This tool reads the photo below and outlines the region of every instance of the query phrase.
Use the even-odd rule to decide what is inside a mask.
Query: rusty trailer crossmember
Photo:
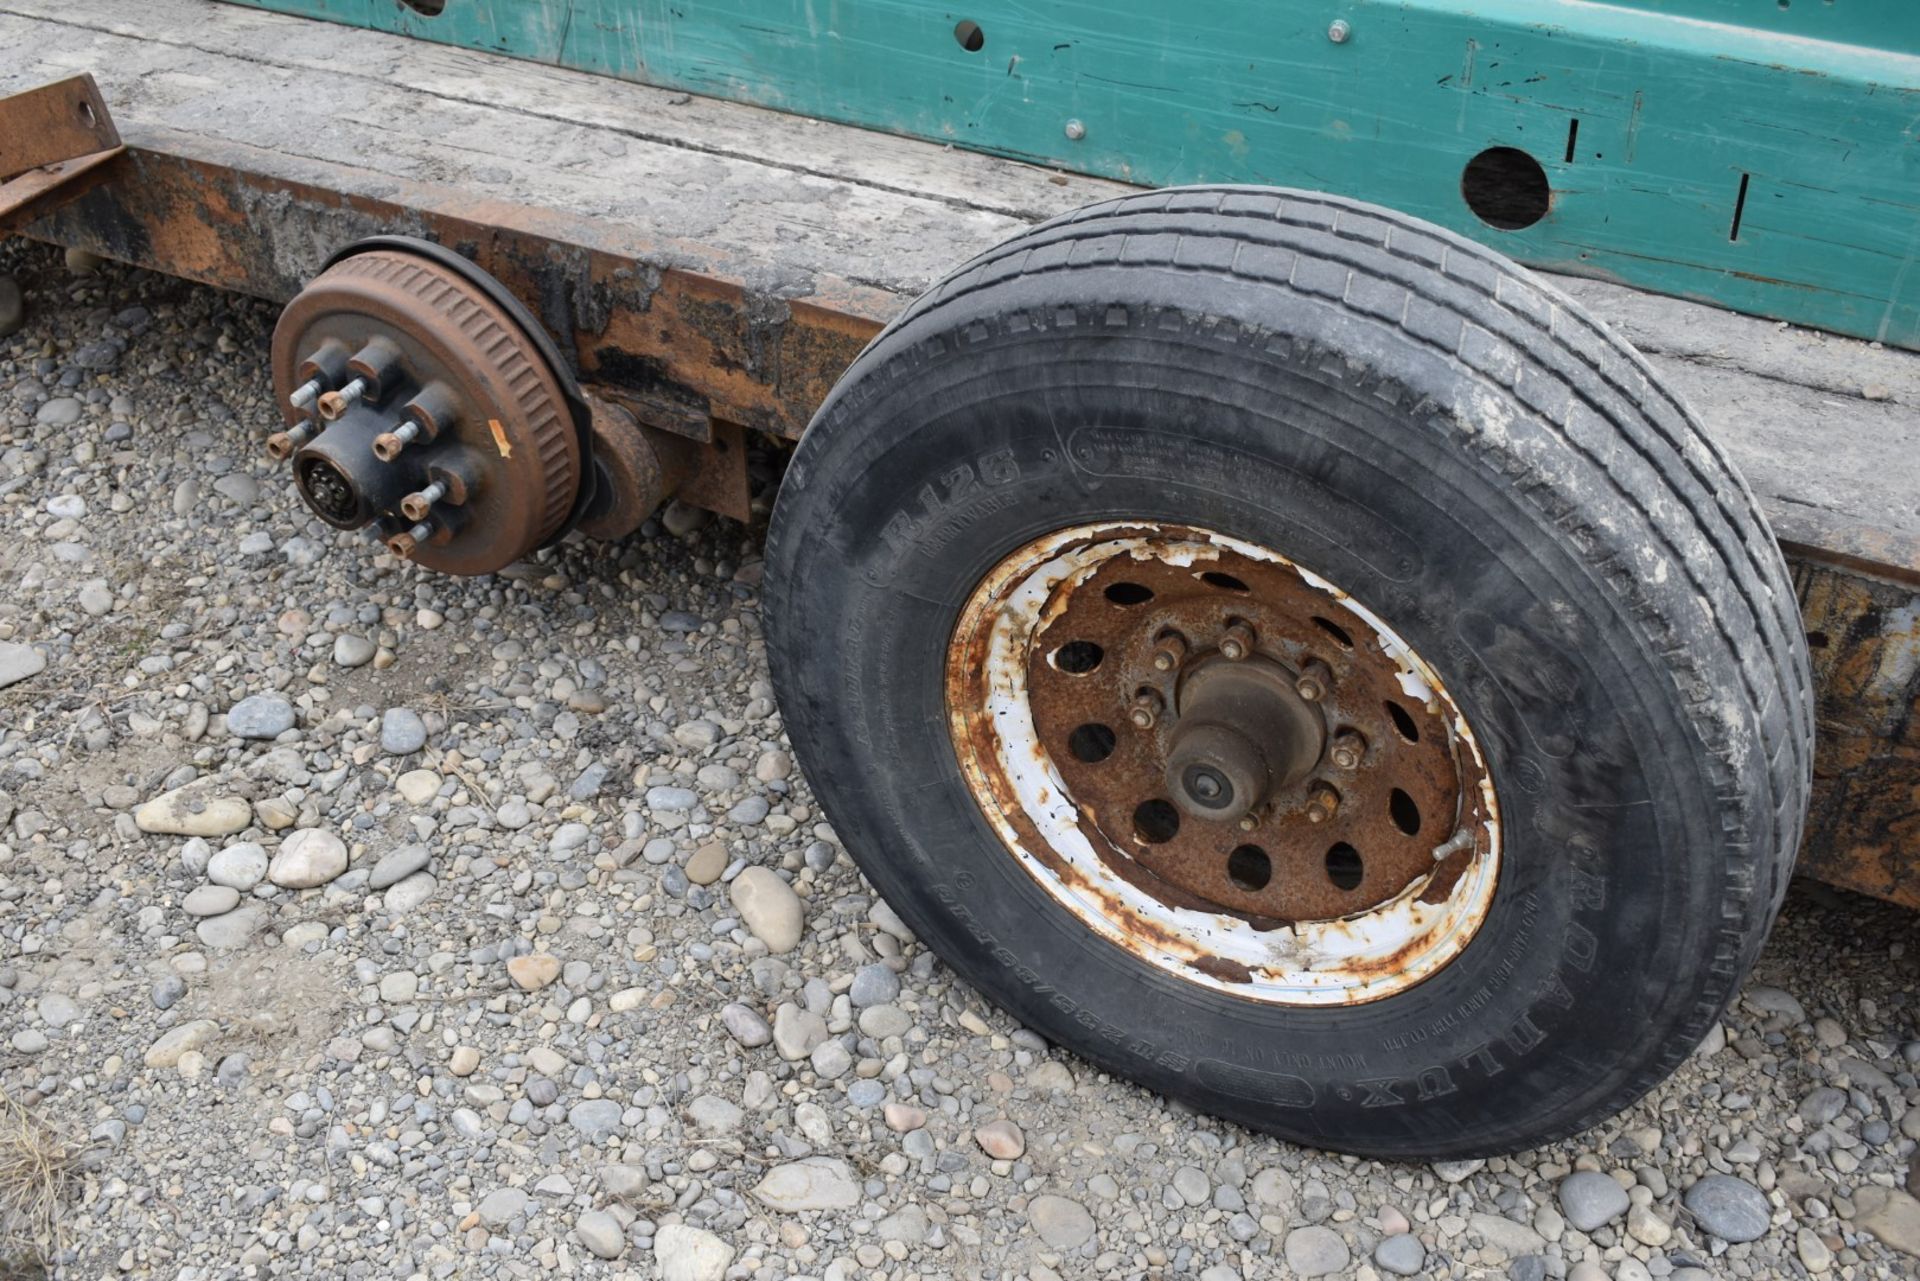
[[[590,400],[620,412],[597,433],[607,482],[636,495],[660,484],[640,450],[660,459],[681,501],[748,519],[746,432],[793,441],[864,345],[939,272],[1029,223],[1128,188],[734,105],[223,6],[191,7],[197,26],[142,40],[145,5],[104,3],[83,23],[50,2],[0,5],[0,53],[14,53],[0,83],[0,228],[265,299],[291,300],[339,248],[369,235],[400,234],[440,245],[480,268],[520,301]],[[1920,359],[1843,340],[1789,340],[1764,323],[1584,281],[1566,287],[1629,333],[1680,387],[1748,473],[1790,559],[1812,650],[1820,729],[1812,814],[1800,870],[1838,885],[1920,908],[1920,515],[1912,501],[1912,449],[1920,443]],[[159,74],[171,62],[219,84],[228,113],[200,111],[184,78]],[[86,77],[22,93],[74,64],[93,65],[107,86],[105,100]],[[291,84],[312,87],[301,111],[274,113]],[[404,53],[410,69],[403,87],[382,71]],[[105,105],[123,98],[124,146]],[[153,22],[187,11],[165,0]]]

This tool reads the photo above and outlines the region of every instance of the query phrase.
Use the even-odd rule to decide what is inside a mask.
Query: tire
[[[1625,1107],[1673,1072],[1719,1017],[1756,957],[1784,893],[1808,802],[1812,721],[1805,643],[1781,554],[1735,469],[1642,359],[1549,284],[1481,246],[1393,211],[1319,194],[1238,186],[1161,191],[1100,204],[1042,225],[970,262],[918,300],[865,351],[818,412],[784,479],[768,540],[768,626],[777,697],[801,763],[858,865],[900,916],[959,974],[1019,1021],[1112,1072],[1199,1109],[1303,1143],[1384,1158],[1459,1158],[1511,1152],[1585,1130]],[[945,682],[955,629],[985,580],[1017,549],[1066,526],[1135,520],[1199,527],[1277,551],[1371,610],[1431,666],[1483,752],[1498,808],[1499,876],[1470,942],[1440,968],[1379,998],[1318,1005],[1270,1004],[1183,977],[1088,927],[1013,856],[963,773]]]

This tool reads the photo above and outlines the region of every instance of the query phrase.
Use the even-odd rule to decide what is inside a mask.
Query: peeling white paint
[[[1402,991],[1436,972],[1462,951],[1488,913],[1497,881],[1502,840],[1496,799],[1478,744],[1435,673],[1384,621],[1339,588],[1269,549],[1206,531],[1138,523],[1109,523],[1064,529],[1015,552],[981,582],[962,613],[950,653],[972,654],[985,634],[984,704],[991,733],[991,761],[969,759],[969,708],[949,707],[964,773],[986,817],[1024,868],[1052,897],[1099,934],[1183,979],[1241,997],[1276,1004],[1316,1006],[1361,1003]],[[1026,678],[1031,644],[1062,611],[1071,592],[1117,555],[1183,566],[1218,559],[1223,549],[1288,568],[1367,623],[1381,652],[1397,663],[1402,691],[1443,716],[1458,749],[1471,754],[1480,778],[1480,830],[1474,835],[1475,856],[1444,901],[1420,903],[1435,873],[1417,879],[1391,901],[1349,917],[1263,931],[1232,915],[1171,907],[1126,880],[1096,851],[1035,726]],[[1045,843],[1051,858],[1037,857],[1004,807],[1009,800]],[[1246,968],[1251,982],[1220,976],[1219,961]]]

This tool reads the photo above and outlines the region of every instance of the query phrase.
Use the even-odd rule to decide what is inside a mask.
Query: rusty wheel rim
[[[1190,526],[1115,523],[1068,528],[1033,541],[1002,560],[970,595],[950,641],[946,682],[950,731],[968,788],[1009,854],[1059,903],[1105,938],[1178,977],[1255,1001],[1295,1005],[1354,1004],[1390,996],[1435,974],[1464,950],[1487,915],[1497,880],[1502,842],[1496,794],[1471,727],[1434,671],[1382,619],[1342,590],[1272,550]]]

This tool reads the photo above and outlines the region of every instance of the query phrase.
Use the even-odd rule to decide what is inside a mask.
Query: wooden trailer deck
[[[528,301],[592,390],[702,445],[707,463],[688,498],[740,514],[745,484],[721,447],[744,428],[797,437],[827,389],[868,338],[911,297],[961,261],[1033,222],[1130,189],[963,151],[404,38],[193,0],[0,0],[0,96],[83,71],[95,74],[128,149],[85,196],[26,228],[31,235],[266,298],[288,299],[340,244],[374,232],[408,232],[458,247]],[[1794,565],[1820,692],[1819,777],[1802,868],[1832,882],[1920,907],[1920,356],[1582,279],[1557,283],[1636,343],[1742,466]]]

